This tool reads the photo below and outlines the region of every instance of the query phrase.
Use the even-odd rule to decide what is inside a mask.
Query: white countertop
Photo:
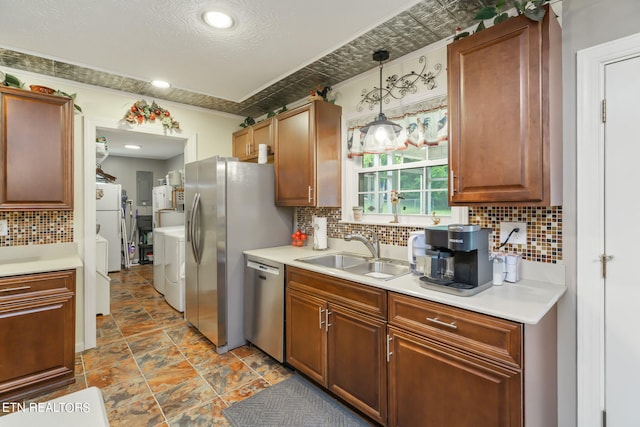
[[[387,281],[350,273],[340,270],[315,265],[295,260],[304,257],[340,252],[340,250],[315,251],[308,246],[303,247],[281,246],[279,247],[250,250],[244,251],[245,254],[261,258],[266,261],[271,261],[305,269],[412,296],[518,322],[526,324],[537,324],[543,317],[557,302],[567,289],[564,285],[541,281],[524,279],[516,283],[506,283],[501,286],[493,286],[475,295],[467,297],[458,296],[422,288],[418,276],[409,274]]]
[[[83,265],[82,261],[77,252],[77,245],[74,243],[60,243],[58,244],[35,245],[11,247],[4,247],[0,248],[0,277],[64,270],[81,268]]]

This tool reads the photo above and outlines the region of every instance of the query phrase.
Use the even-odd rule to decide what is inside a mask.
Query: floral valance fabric
[[[400,125],[403,129],[398,137],[397,150],[406,149],[409,145],[417,147],[438,145],[448,140],[447,108],[447,96],[441,96],[406,106],[398,107],[384,112],[388,119]],[[354,119],[347,122],[347,135],[348,157],[361,156],[366,153],[363,146],[364,136],[360,131],[361,128],[374,119],[376,115]]]

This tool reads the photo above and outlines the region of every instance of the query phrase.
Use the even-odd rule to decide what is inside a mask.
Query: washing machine
[[[165,237],[167,232],[173,232],[182,230],[184,232],[184,225],[179,225],[177,226],[157,227],[153,229],[153,251],[154,255],[153,264],[153,286],[158,292],[164,295],[165,293],[165,267],[166,263],[164,255],[165,249]]]
[[[184,229],[177,231],[168,231],[165,235],[164,249],[165,265],[164,271],[165,273],[165,285],[164,294],[166,302],[178,311],[183,312],[185,303],[185,289],[182,270],[185,262],[185,234]]]

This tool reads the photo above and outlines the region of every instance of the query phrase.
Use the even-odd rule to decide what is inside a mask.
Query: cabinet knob
[[[308,189],[308,202],[311,203],[313,199],[312,196],[312,188],[309,184]]]

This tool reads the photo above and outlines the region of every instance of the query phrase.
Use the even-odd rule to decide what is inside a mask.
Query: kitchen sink
[[[388,280],[405,274],[409,273],[409,266],[407,262],[389,259],[379,259],[377,260],[371,260],[366,263],[353,266],[345,269],[345,271],[352,273],[364,275],[370,277]]]
[[[348,253],[336,253],[296,259],[298,261],[340,270],[351,273],[379,279],[388,280],[409,273],[409,266],[408,262],[393,259],[385,258],[374,259],[366,256]]]
[[[361,264],[367,263],[368,257],[355,254],[345,253],[336,253],[332,254],[329,254],[296,259],[300,261],[312,264],[341,270]]]

